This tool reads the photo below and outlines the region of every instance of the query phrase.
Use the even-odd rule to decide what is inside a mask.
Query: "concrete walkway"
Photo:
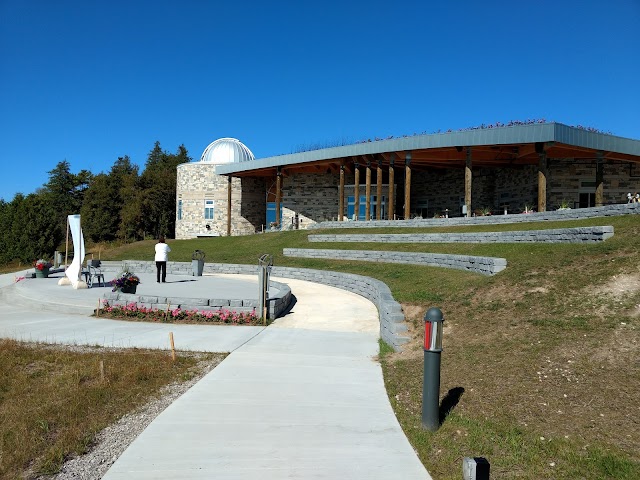
[[[292,312],[269,327],[247,327],[149,324],[90,318],[83,314],[48,312],[18,293],[18,289],[44,288],[44,280],[28,279],[13,285],[11,276],[0,277],[0,336],[32,341],[168,348],[168,331],[173,331],[178,349],[232,352],[222,363],[158,416],[118,459],[103,479],[281,479],[285,478],[314,479],[430,479],[398,425],[385,392],[380,365],[373,358],[377,354],[378,322],[375,306],[363,298],[336,288],[296,280],[278,279],[289,284],[297,300]]]

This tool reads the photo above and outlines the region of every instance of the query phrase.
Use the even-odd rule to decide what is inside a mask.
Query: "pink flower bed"
[[[110,305],[107,300],[103,300],[99,315],[104,315],[113,318],[174,323],[206,323],[240,325],[254,325],[263,324],[256,314],[255,309],[251,312],[238,312],[225,309],[221,309],[216,311],[200,311],[196,309],[192,310],[182,309],[178,308],[166,310],[162,310],[137,305],[137,303],[131,303],[124,305]]]

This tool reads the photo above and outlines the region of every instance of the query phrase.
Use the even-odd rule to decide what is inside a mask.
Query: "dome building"
[[[248,147],[238,140],[233,138],[222,138],[213,142],[207,146],[202,155],[200,161],[210,163],[217,165],[255,160],[255,157]]]
[[[176,238],[181,239],[209,236],[250,234],[255,232],[264,222],[265,211],[264,190],[264,180],[251,178],[235,178],[218,175],[216,171],[217,166],[234,164],[256,160],[250,149],[237,139],[231,138],[220,138],[206,147],[199,161],[182,164],[177,167],[177,191]],[[228,232],[228,216],[231,212],[231,232]],[[231,193],[231,211],[229,211],[229,193]]]

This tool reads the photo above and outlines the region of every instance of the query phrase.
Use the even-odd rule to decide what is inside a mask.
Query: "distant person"
[[[171,250],[169,246],[165,242],[164,236],[160,236],[158,242],[155,246],[155,259],[157,270],[157,283],[163,282],[164,284],[166,281],[166,269],[168,258],[168,254]]]

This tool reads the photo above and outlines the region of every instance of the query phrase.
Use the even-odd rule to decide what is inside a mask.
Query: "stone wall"
[[[508,211],[517,212],[525,211],[525,206],[537,206],[538,186],[537,180],[538,178],[537,166],[516,166],[508,168],[486,169],[493,171],[495,176],[495,188],[494,192],[493,203],[488,205],[495,211],[502,212],[506,204],[508,207]]]
[[[472,189],[472,212],[487,208],[495,214],[502,211],[505,204],[511,212],[523,212],[526,206],[537,208],[538,198],[538,175],[537,166],[530,165],[496,168],[473,168]],[[411,196],[411,213],[427,218],[432,217],[436,214],[442,215],[447,208],[451,216],[459,215],[461,202],[464,198],[464,169],[450,169],[439,171],[414,172],[412,177]],[[579,193],[595,193],[596,160],[549,159],[547,174],[547,210],[557,209],[565,200],[573,208],[578,207]],[[604,204],[626,203],[626,193],[640,192],[640,167],[635,167],[635,172],[631,163],[605,161],[604,170]],[[583,182],[593,182],[588,186],[582,186]]]
[[[350,260],[380,263],[395,263],[457,269],[488,275],[493,275],[505,269],[507,265],[506,259],[502,258],[461,255],[406,252],[358,250],[314,249],[286,248],[282,250],[285,257],[306,258],[340,260]]]
[[[525,205],[535,205],[537,201],[537,168],[530,166],[520,166],[507,168],[472,168],[472,211],[487,209],[493,212],[497,212],[503,209],[503,205],[508,205],[511,211],[519,211],[524,210]],[[436,215],[444,215],[447,208],[451,217],[461,215],[461,206],[464,202],[464,169],[448,169],[446,170],[431,170],[423,172],[416,172],[412,173],[411,198],[411,214],[425,218],[430,218]]]
[[[180,164],[177,168],[176,227],[176,239],[194,238],[200,235],[227,235],[227,211],[228,177],[217,175],[213,164],[201,162]],[[264,222],[266,211],[264,192],[264,179],[244,178],[232,178],[232,214],[231,231],[232,235],[241,235],[255,233]],[[214,200],[214,219],[205,219],[205,199]],[[182,218],[178,219],[177,214],[178,204],[182,200]]]
[[[336,219],[338,214],[338,200],[339,174],[298,174],[283,178],[282,195],[283,208],[282,223],[285,226],[291,223],[297,213],[302,229],[313,223],[328,220]]]
[[[308,242],[368,243],[531,243],[535,242],[556,243],[590,243],[601,242],[612,237],[614,233],[614,226],[595,226],[591,227],[563,228],[559,229],[494,232],[450,233],[443,233],[423,234],[419,233],[399,234],[338,234],[308,235]]]
[[[227,235],[227,177],[215,175],[215,165],[197,162],[179,165],[177,199],[182,201],[182,220],[176,220],[176,238],[191,238],[201,235]],[[537,166],[528,165],[494,168],[473,168],[471,211],[487,209],[495,215],[501,214],[506,205],[509,213],[523,212],[526,206],[537,208]],[[314,174],[295,174],[283,177],[282,192],[283,215],[281,220],[283,228],[291,228],[297,216],[299,228],[306,228],[316,223],[335,220],[338,216],[339,173],[331,172]],[[464,168],[420,171],[416,169],[412,175],[411,198],[411,216],[425,219],[444,214],[447,209],[450,217],[461,216],[461,205],[464,201]],[[273,178],[232,178],[232,235],[250,234],[261,230],[266,221],[267,182],[271,187],[273,197]],[[564,199],[573,207],[577,204],[580,194],[589,190],[595,193],[595,187],[583,186],[582,182],[595,181],[595,161],[582,161],[550,159],[547,180],[547,210],[556,209]],[[640,191],[640,167],[634,172],[631,164],[606,162],[604,169],[604,204],[625,202],[627,193]],[[396,168],[396,210],[402,212],[404,178],[400,168]],[[214,220],[204,220],[204,198],[211,198],[215,201]],[[347,212],[347,196],[353,193],[354,174],[345,174],[345,216]],[[360,194],[365,195],[365,173],[361,166]],[[375,169],[373,169],[371,194],[376,196]],[[388,188],[385,184],[384,195],[388,196]]]
[[[255,309],[259,306],[256,297],[248,298],[223,298],[217,297],[203,298],[129,294],[124,294],[120,292],[109,292],[102,296],[112,305],[124,305],[135,303],[142,307],[162,310],[166,310],[170,307],[186,310],[213,311],[226,310],[249,313],[253,312],[261,316]],[[275,319],[281,316],[288,310],[293,299],[289,286],[283,283],[270,280],[270,295],[267,301],[267,315],[269,319]],[[125,267],[136,273],[156,273],[156,262],[131,260],[122,262],[114,261],[103,261],[101,266],[104,271],[122,271]],[[216,269],[215,264],[205,264],[205,273],[211,273],[258,274],[258,267],[254,265],[229,265],[231,271],[226,271],[225,266]],[[192,275],[192,266],[190,262],[171,262],[167,263],[167,273],[177,275]]]
[[[460,215],[460,206],[464,201],[464,169],[448,169],[446,170],[430,170],[423,172],[412,172],[411,197],[411,213],[424,218],[430,218],[436,215],[444,215],[447,208],[450,215]],[[404,189],[404,179],[402,174],[400,179]],[[400,203],[404,205],[404,198],[399,198]]]
[[[515,214],[486,216],[427,219],[395,220],[386,220],[363,222],[327,222],[311,225],[311,228],[363,228],[386,227],[420,227],[443,226],[504,224],[543,221],[555,221],[572,220],[633,214],[640,214],[640,203],[632,204],[618,204],[589,208],[563,210],[524,214]]]
[[[596,160],[560,160],[550,159],[548,169],[549,175],[547,188],[548,208],[555,208],[564,201],[568,201],[570,207],[577,206],[580,193],[595,193],[595,186],[584,187],[581,182],[596,182]],[[626,202],[628,193],[640,192],[640,167],[627,163],[605,161],[603,172],[603,203],[606,205]]]
[[[385,283],[373,278],[360,275],[330,271],[288,267],[273,267],[272,275],[276,277],[291,278],[319,283],[336,287],[360,295],[375,304],[378,310],[380,326],[380,337],[397,351],[401,351],[403,344],[407,343],[410,339],[407,335],[408,328],[406,324],[401,305],[395,300],[389,288]]]
[[[360,295],[374,303],[378,310],[380,325],[380,336],[397,351],[401,351],[401,346],[409,340],[405,318],[400,304],[394,299],[388,286],[379,280],[360,275],[329,271],[289,267],[272,267],[271,276],[275,277],[290,278],[319,283],[339,288]],[[257,274],[258,265],[205,263],[204,272],[209,273],[236,274]],[[107,269],[120,271],[124,263],[137,271],[154,271],[155,267],[153,262],[134,261],[116,262],[105,262],[102,263]],[[187,262],[171,262],[167,263],[167,271],[171,273],[188,275],[191,271],[191,264]]]

